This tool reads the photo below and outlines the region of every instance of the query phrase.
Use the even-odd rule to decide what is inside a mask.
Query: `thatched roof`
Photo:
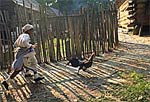
[[[24,0],[25,7],[27,8],[31,8],[31,3],[32,5],[32,9],[38,11],[39,11],[39,3],[37,1],[33,0]],[[21,6],[23,6],[23,0],[12,0],[13,2]]]
[[[39,5],[40,5],[37,1],[33,0],[24,0],[25,6],[27,8],[31,8],[31,3],[32,5],[32,9],[37,11],[41,11],[39,9]],[[49,13],[48,11],[49,15],[54,16],[62,16],[63,14],[58,10],[54,8],[49,7],[51,8],[48,9]],[[23,0],[12,0],[13,2],[21,6],[23,6]]]
[[[17,5],[18,5],[22,7],[25,5],[25,8],[31,8],[31,4],[32,6],[32,10],[37,11],[39,12],[40,10],[39,6],[41,5],[35,0],[0,0],[0,9],[8,11],[12,13],[14,13],[14,6]],[[56,8],[47,7],[47,14],[50,16],[63,16],[63,15],[59,10],[55,9]],[[24,1],[24,5],[23,3]]]
[[[57,9],[50,7],[51,13],[52,11],[55,15],[56,16],[63,16],[63,14]]]

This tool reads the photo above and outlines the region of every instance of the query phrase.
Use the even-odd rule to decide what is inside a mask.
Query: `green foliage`
[[[45,5],[50,4],[55,2],[57,0],[36,0],[37,2],[43,5]]]
[[[73,9],[72,8],[73,4],[73,0],[56,0],[58,1],[54,3],[50,6],[53,7],[62,11],[63,12],[67,10]]]
[[[111,0],[35,0],[37,1],[42,5],[50,6],[54,8],[59,9],[62,13],[66,12],[70,13],[74,10],[80,10],[81,7],[85,7],[89,5],[100,5],[98,4],[103,3],[104,7],[107,8],[108,8],[108,2]]]
[[[56,9],[58,9],[62,12],[65,12],[66,10],[70,10],[74,9],[72,8],[74,3],[72,2],[75,0],[35,0],[38,2],[42,5],[50,6]]]

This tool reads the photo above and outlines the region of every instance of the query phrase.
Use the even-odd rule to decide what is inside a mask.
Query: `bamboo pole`
[[[101,31],[100,27],[101,29],[100,16],[101,18],[100,14],[101,14],[99,9],[100,7],[99,5],[96,10],[97,14],[96,12],[97,18],[97,24],[98,22],[97,27],[97,31],[96,29],[97,33],[96,38],[97,43],[96,50],[97,48],[96,52],[97,50],[97,55],[99,55],[101,47]]]
[[[16,17],[17,22],[16,31],[16,39],[17,37],[17,33],[21,32],[20,31],[19,27],[21,26],[20,22],[21,23],[20,15],[19,17],[20,14],[18,13],[20,12],[19,8],[18,1],[16,1],[16,5],[15,6],[17,18]],[[18,30],[17,28],[18,26]]]
[[[70,35],[70,34],[67,29],[65,32],[65,43],[66,55],[67,58],[65,59],[69,59],[71,56],[71,51],[70,44],[71,46],[70,42],[71,44],[70,38],[71,40]],[[67,21],[67,23],[68,23],[68,22]]]
[[[73,22],[73,18],[71,17],[70,16],[68,22],[69,26],[69,30],[71,42],[71,55],[75,55],[76,53],[75,54],[75,49],[74,42],[75,44],[74,39],[74,35],[73,26],[74,28]]]
[[[113,10],[115,11],[114,16],[114,24],[115,32],[114,30],[115,35],[114,33],[115,37],[114,41],[115,40],[114,44],[116,48],[117,46],[118,48],[119,43],[118,36],[118,25],[117,14],[117,10],[115,4],[113,4]]]
[[[90,50],[90,16],[89,18],[90,15],[89,8],[87,8],[87,16],[86,14],[87,20],[87,54]]]
[[[44,19],[43,15],[44,17],[44,11],[43,7],[40,6],[40,32],[42,43],[41,47],[42,45],[42,55],[44,62],[47,62],[46,53],[45,48],[45,44],[44,33],[45,33],[44,30],[44,26],[43,28],[44,23],[43,19]]]
[[[5,22],[4,29],[6,32],[5,31],[6,35],[5,33],[8,47],[7,49],[9,51],[5,53],[8,54],[5,56],[8,56],[7,61],[8,59],[7,64],[8,67],[12,62],[12,55],[13,57],[12,51],[13,53],[12,48],[13,47],[12,44],[13,46],[12,41],[12,37],[10,33],[10,25],[9,27],[10,23],[9,25],[9,19],[8,15],[6,11],[4,11],[4,16]]]
[[[23,24],[27,22],[27,16],[26,12],[25,1],[23,0],[23,15],[24,13],[23,20]]]
[[[53,32],[52,33],[53,29],[53,25],[52,21],[53,23],[53,19],[50,23],[49,21],[50,26],[49,24],[49,31],[48,35],[49,43],[49,53],[50,61],[53,62],[54,62],[55,58],[54,44],[53,39],[54,39],[54,35],[52,34]],[[51,19],[53,18],[48,18]]]
[[[62,56],[62,60],[66,59],[65,58],[65,52],[64,48],[65,50],[64,41],[64,34],[62,30],[61,35],[61,48],[62,54],[61,52]]]
[[[40,46],[41,42],[40,37],[41,39],[39,29],[39,23],[37,19],[35,22],[36,27],[35,25],[36,33],[35,35],[38,36],[36,38],[37,44],[38,46],[36,50],[37,53],[36,56],[39,64],[40,63],[42,62],[41,51],[41,47]],[[33,15],[35,16],[37,15]],[[34,17],[34,18],[35,18],[36,17]]]
[[[6,53],[5,55],[6,51],[6,44],[5,35],[4,30],[5,32],[4,25],[5,25],[4,16],[1,11],[0,14],[2,22],[2,30],[1,28],[2,32],[1,31],[2,35],[2,38],[3,36],[2,43],[2,56],[3,54],[2,59],[3,59],[2,62],[3,68],[5,68],[7,64],[6,61],[7,63],[6,57]]]
[[[105,22],[104,13],[101,3],[100,6],[101,12],[100,10],[101,14],[101,21],[100,19],[101,23],[101,29],[100,27],[101,31],[101,43],[102,53],[105,53],[105,42],[104,44],[105,40],[104,38],[105,34],[105,29],[104,24]]]
[[[61,60],[60,45],[60,31],[59,33],[60,24],[59,26],[60,19],[59,17],[56,21],[56,36],[57,40],[56,38],[57,44],[56,48],[57,46],[57,60]]]
[[[0,71],[3,67],[3,51],[2,46],[3,46],[1,37],[0,38]],[[1,19],[2,17],[2,16],[1,13],[2,14],[0,9],[0,17]],[[1,26],[3,22],[2,23],[0,19],[0,24]],[[0,37],[1,35],[2,37],[2,33],[0,32]],[[0,31],[3,31],[2,30],[1,28]]]
[[[51,60],[48,58],[49,54],[48,52],[49,52],[48,46],[49,48],[48,43],[49,45],[48,40],[48,36],[47,38],[48,34],[48,23],[47,25],[48,21],[47,19],[48,19],[47,15],[48,17],[47,13],[47,9],[48,8],[44,7],[44,26],[43,24],[44,28],[44,32],[45,30],[44,34],[45,44],[45,48],[46,52],[45,50],[46,54],[46,59],[45,63],[48,63],[48,59]]]

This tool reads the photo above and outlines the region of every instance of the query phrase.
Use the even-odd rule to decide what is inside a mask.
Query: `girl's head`
[[[22,32],[29,34],[33,34],[33,25],[29,24],[26,24],[26,25],[22,27]]]

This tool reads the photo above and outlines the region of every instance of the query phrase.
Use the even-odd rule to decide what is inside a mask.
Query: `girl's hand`
[[[36,48],[38,46],[36,42],[34,45],[31,46],[34,48]]]

